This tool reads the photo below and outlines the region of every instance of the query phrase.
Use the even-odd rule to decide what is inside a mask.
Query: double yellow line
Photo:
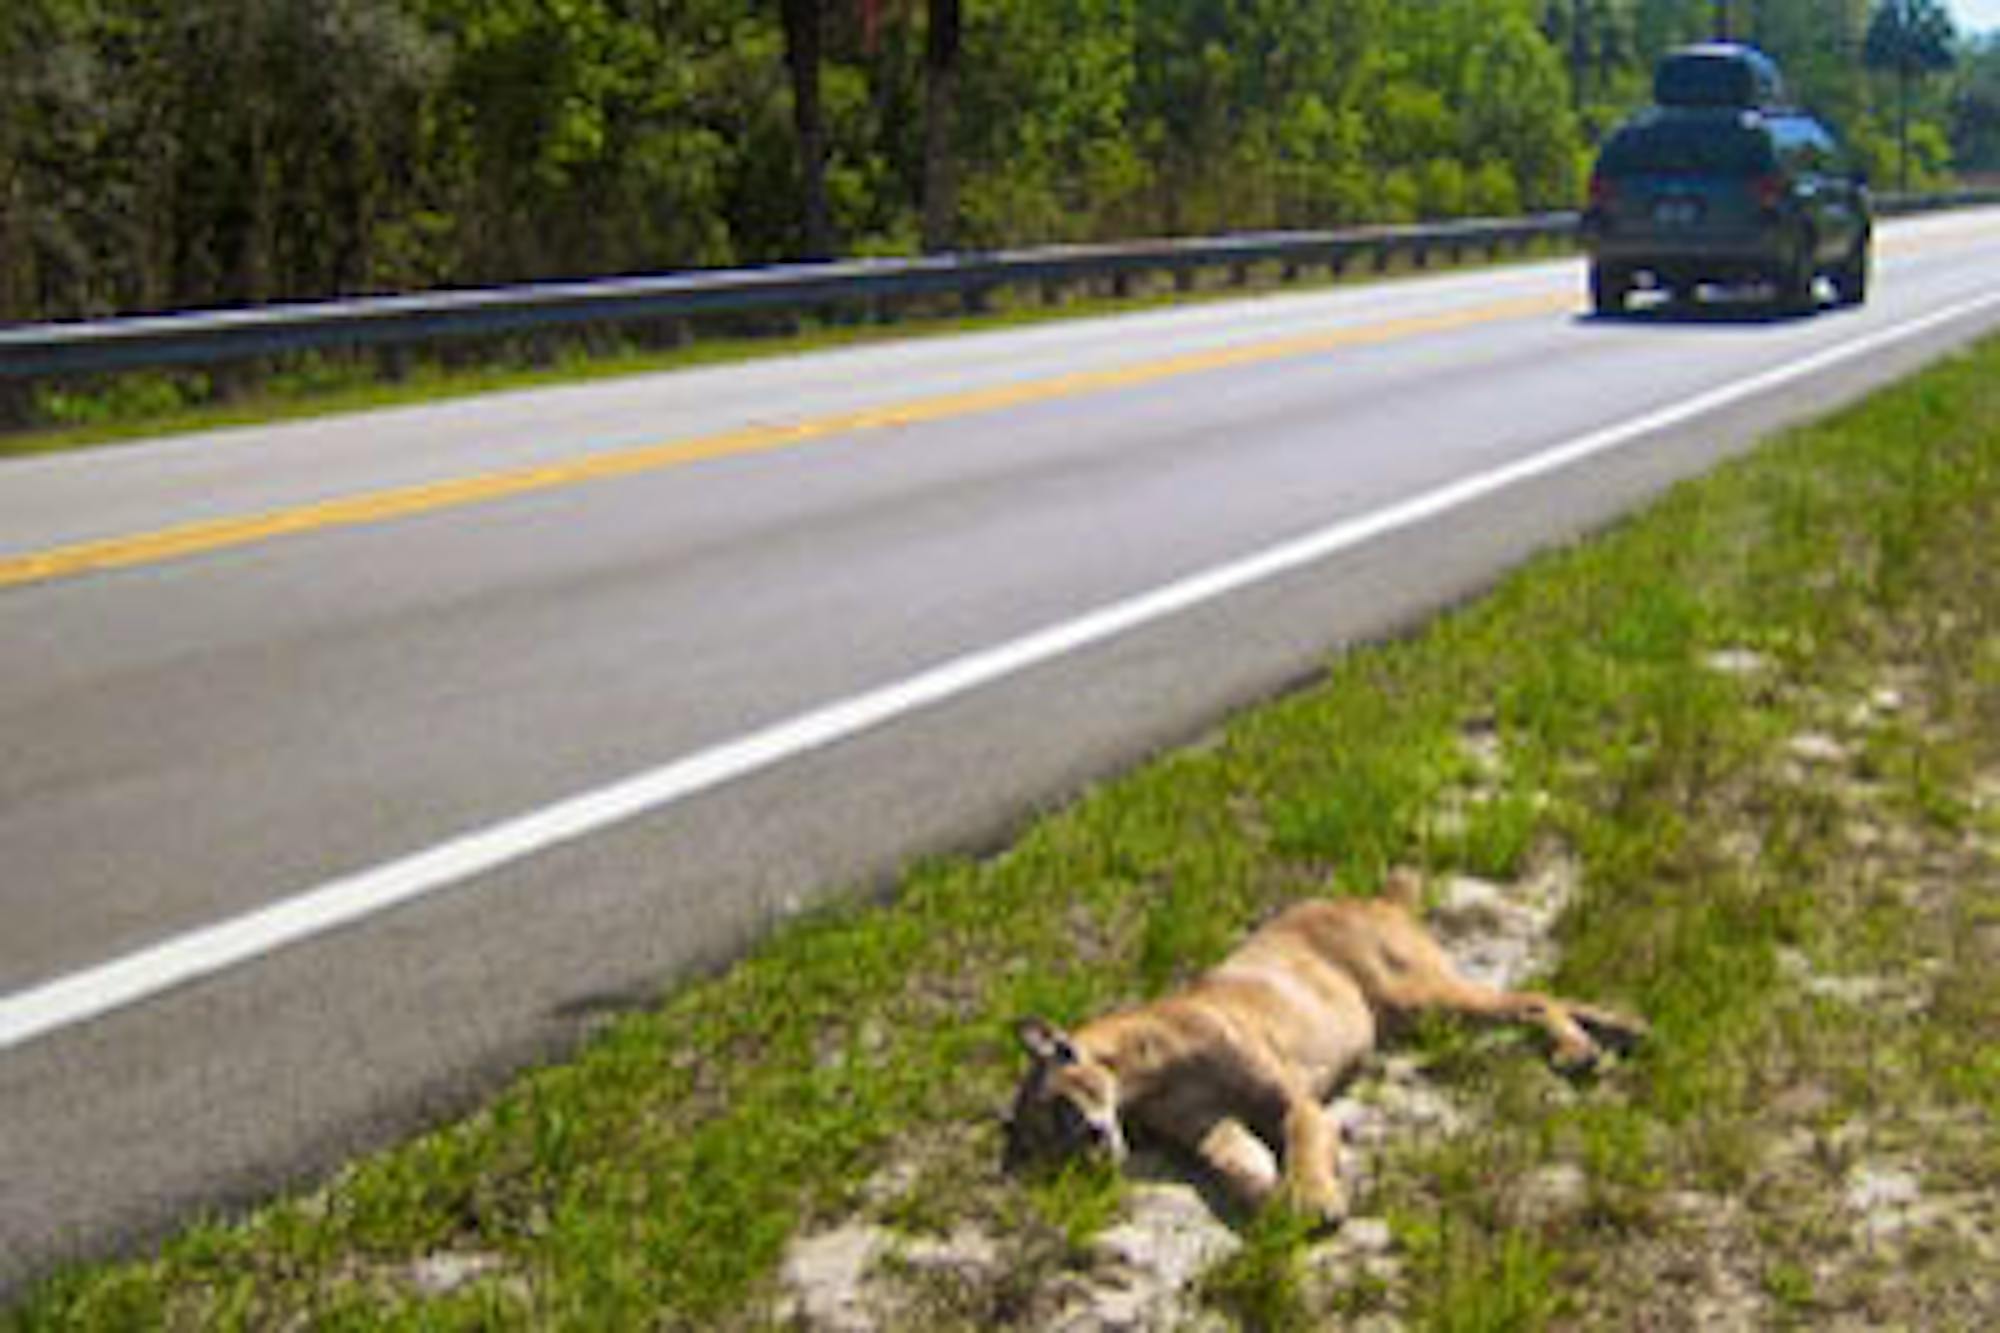
[[[1508,319],[1533,317],[1575,307],[1573,295],[1543,296],[1173,357],[1123,368],[1067,374],[1021,384],[935,396],[897,405],[589,455],[575,460],[381,490],[254,514],[195,522],[127,536],[74,543],[0,558],[0,588],[40,583],[86,574],[154,564],[314,532],[376,524],[533,493],[663,470],[700,461],[757,454],[830,438],[955,419],[1344,349],[1381,344]]]

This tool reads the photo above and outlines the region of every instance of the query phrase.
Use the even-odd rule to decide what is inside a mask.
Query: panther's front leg
[[[1241,1121],[1231,1116],[1220,1116],[1198,1133],[1190,1146],[1203,1162],[1242,1205],[1253,1210],[1261,1207],[1279,1188],[1280,1178],[1277,1160],[1272,1150]]]
[[[1348,1202],[1338,1177],[1340,1130],[1308,1087],[1272,1062],[1250,1058],[1237,1065],[1227,1095],[1177,1099],[1147,1107],[1154,1115],[1153,1126],[1198,1155],[1238,1200],[1253,1210],[1277,1199],[1323,1224],[1337,1225],[1348,1215]],[[1273,1143],[1248,1128],[1253,1123],[1272,1135]]]
[[[1284,1195],[1292,1206],[1322,1224],[1335,1227],[1348,1217],[1349,1207],[1345,1191],[1338,1178],[1340,1130],[1321,1104],[1306,1092],[1295,1092],[1287,1097],[1283,1129],[1286,1141]]]

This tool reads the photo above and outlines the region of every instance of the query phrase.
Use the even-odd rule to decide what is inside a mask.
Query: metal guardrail
[[[1188,287],[1202,270],[1228,268],[1241,275],[1252,265],[1277,262],[1292,270],[1326,268],[1338,273],[1365,262],[1384,269],[1399,256],[1423,267],[1437,255],[1489,254],[1573,238],[1579,215],[1563,211],[1526,217],[1317,232],[1239,234],[1219,238],[1062,247],[912,259],[866,260],[516,286],[0,328],[0,389],[20,393],[31,381],[108,373],[211,365],[314,351],[393,348],[463,339],[501,338],[596,325],[688,323],[709,316],[779,310],[801,313],[856,305],[884,309],[910,299],[947,296],[980,310],[1000,287],[1038,285],[1050,291],[1081,283],[1106,282],[1122,294],[1139,278],[1166,274]],[[2000,202],[2000,189],[1877,198],[1878,211],[1887,216]]]
[[[914,298],[948,296],[980,309],[1000,287],[1031,285],[1052,289],[1087,282],[1107,282],[1121,292],[1139,277],[1168,274],[1186,286],[1199,271],[1280,262],[1292,268],[1324,267],[1340,271],[1366,261],[1384,267],[1399,256],[1426,265],[1436,254],[1497,253],[1574,234],[1576,214],[1559,213],[1524,218],[1336,231],[1231,235],[1216,239],[1080,246],[910,259],[852,261],[516,286],[0,328],[0,382],[206,365],[299,353],[535,334],[568,327],[696,320],[705,316],[777,310],[804,312],[846,306],[888,306]]]
[[[1877,216],[1898,216],[1963,208],[2000,205],[2000,188],[1974,188],[1947,191],[1901,194],[1894,193],[1876,194],[1874,201]]]

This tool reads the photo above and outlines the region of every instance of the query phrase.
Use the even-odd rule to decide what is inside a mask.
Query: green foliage
[[[1870,21],[1863,47],[1864,60],[1870,68],[1912,73],[1941,71],[1951,66],[1956,36],[1950,15],[1937,0],[1880,0]]]
[[[715,0],[190,0],[20,0],[0,13],[0,318],[37,318],[775,260],[803,250],[799,171],[779,5]],[[1558,61],[1517,0],[1455,0],[1437,28],[1382,0],[994,0],[967,8],[956,114],[961,237],[977,246],[1338,223],[1568,203],[1579,144]],[[840,250],[888,254],[914,249],[924,177],[923,6],[889,6],[871,33],[848,4],[826,0],[821,81],[829,217]]]
[[[1132,57],[1138,13],[1137,0],[1019,0],[973,7],[967,17],[965,81],[961,96],[961,148],[968,170],[962,204],[967,239],[974,244],[1002,244],[1031,237],[1049,242],[1091,239],[1133,216],[1153,171],[1124,128],[1131,116],[1136,70]]]
[[[1893,78],[1896,90],[1897,183],[1900,189],[1911,189],[1933,173],[1925,170],[1927,158],[1934,158],[1943,145],[1942,136],[1931,124],[1913,123],[1913,97],[1921,80],[1951,68],[1955,59],[1956,36],[1950,16],[1936,0],[1879,0],[1868,26],[1862,49],[1865,67]]]
[[[2000,171],[2000,39],[1991,38],[1967,48],[1949,97],[1949,131],[1953,158],[1962,168],[1987,172]]]
[[[1441,1229],[1436,1254],[1427,1257],[1440,1271],[1443,1279],[1424,1325],[1437,1333],[1505,1333],[1546,1327],[1558,1307],[1557,1258],[1522,1231],[1507,1231],[1498,1237],[1448,1225]]]
[[[186,409],[206,398],[209,387],[206,378],[152,373],[121,377],[97,392],[78,393],[56,389],[40,394],[37,409],[40,417],[60,427],[89,427],[129,419],[157,419]]]
[[[1230,1316],[1238,1327],[1258,1333],[1299,1333],[1320,1326],[1304,1296],[1301,1256],[1313,1235],[1313,1223],[1305,1215],[1274,1207],[1250,1219],[1242,1232],[1243,1247],[1204,1276],[1200,1289],[1203,1301]]]
[[[1032,1182],[1031,1197],[1036,1214],[1061,1235],[1070,1256],[1084,1256],[1094,1238],[1117,1221],[1125,1196],[1125,1181],[1116,1168],[1103,1159],[1084,1159],[1067,1163]]]
[[[14,0],[0,9],[0,321],[781,260],[808,248],[786,43],[777,0]],[[1572,206],[1592,142],[1646,99],[1650,66],[1666,47],[1710,34],[1715,6],[1700,0],[985,0],[965,8],[951,141],[959,243],[976,247],[1420,219]],[[1965,53],[1952,80],[1907,76],[1958,52],[1929,5],[1842,0],[1766,0],[1736,7],[1736,30],[1779,58],[1799,99],[1841,125],[1879,176],[1907,158],[1914,185],[1940,182],[1953,161],[2000,158],[1994,58]],[[871,26],[852,0],[817,0],[827,219],[839,252],[888,255],[917,249],[926,183],[926,5],[885,5]]]

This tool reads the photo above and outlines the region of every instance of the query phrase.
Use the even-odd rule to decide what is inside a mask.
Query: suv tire
[[[1599,316],[1617,316],[1625,313],[1632,286],[1631,275],[1621,268],[1601,263],[1593,263],[1590,267],[1590,294],[1594,313]]]
[[[1809,236],[1801,236],[1789,260],[1780,271],[1775,282],[1775,298],[1778,308],[1786,314],[1803,315],[1814,313],[1817,307],[1815,284],[1817,275],[1813,242]]]
[[[1870,240],[1865,236],[1856,243],[1854,251],[1832,275],[1832,282],[1840,303],[1845,306],[1859,306],[1866,303],[1870,279]]]

